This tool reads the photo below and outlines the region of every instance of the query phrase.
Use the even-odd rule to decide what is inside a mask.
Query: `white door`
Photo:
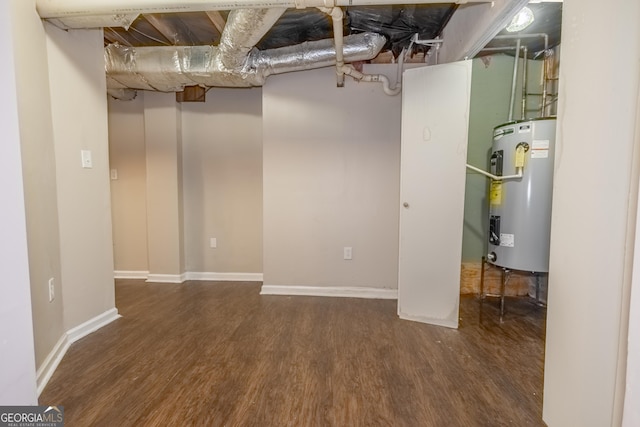
[[[466,159],[471,77],[471,60],[408,70],[404,73],[403,80],[401,157],[400,242],[398,294],[398,313],[401,318],[450,327],[457,328],[458,321]]]

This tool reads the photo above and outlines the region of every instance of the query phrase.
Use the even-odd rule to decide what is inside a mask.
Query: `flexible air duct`
[[[166,91],[181,91],[184,87],[193,85],[227,87],[241,87],[262,86],[269,75],[318,68],[335,65],[335,50],[332,39],[328,39],[262,51],[254,49],[246,56],[241,68],[231,69],[224,66],[221,61],[221,51],[217,46],[167,47],[141,47],[135,48],[116,45],[110,45],[105,48],[105,59],[108,89],[117,89],[125,88]],[[363,33],[344,38],[344,59],[349,62],[369,60],[375,57],[387,41],[384,36],[374,33]]]

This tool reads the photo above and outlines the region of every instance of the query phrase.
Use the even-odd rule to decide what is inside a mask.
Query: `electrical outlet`
[[[343,256],[344,260],[352,260],[352,247],[344,247],[343,250]]]
[[[54,300],[55,296],[55,280],[54,278],[50,278],[48,282],[49,298],[49,302],[51,302]]]
[[[217,238],[212,237],[211,239],[210,237],[210,248],[217,248]]]

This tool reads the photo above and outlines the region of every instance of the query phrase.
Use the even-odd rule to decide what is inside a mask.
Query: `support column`
[[[147,231],[149,282],[160,282],[179,283],[183,281],[184,261],[182,216],[181,129],[181,105],[176,103],[174,94],[147,92],[144,95],[145,110],[144,115],[145,132],[147,187]]]

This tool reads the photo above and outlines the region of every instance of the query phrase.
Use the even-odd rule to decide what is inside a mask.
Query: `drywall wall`
[[[120,272],[148,272],[147,255],[146,166],[146,156],[144,134],[144,91],[139,91],[137,97],[131,101],[121,101],[110,98],[108,102],[109,116],[109,150],[110,168],[115,174],[111,182],[111,195],[114,251],[114,269]]]
[[[622,427],[634,427],[640,425],[640,250],[634,250],[633,269],[633,274],[630,293],[630,308],[629,315],[628,350],[627,354],[621,354],[621,357],[626,357],[627,370],[625,384],[623,418]],[[640,230],[640,212],[637,212],[635,224],[636,232],[634,246],[636,248],[640,248],[640,234],[636,230]],[[640,139],[640,127],[636,127],[636,139]],[[636,123],[640,123],[640,108],[637,112]],[[640,92],[638,98],[640,102]]]
[[[175,102],[175,93],[147,92],[144,97],[144,115],[146,158],[147,229],[149,280],[158,281],[181,282],[180,276],[184,271],[184,261],[182,211],[182,169],[181,148],[182,142],[181,105]]]
[[[180,280],[181,273],[262,273],[262,174],[261,89],[215,89],[209,90],[206,103],[176,104],[174,94],[147,93],[140,91],[136,99],[129,102],[109,100],[109,115],[111,168],[117,170],[117,179],[111,181],[112,194],[115,268],[118,275],[143,277],[151,270],[151,280]],[[217,248],[210,248],[211,237],[217,239]],[[184,256],[179,250],[181,244],[184,248]],[[156,267],[149,267],[154,258]]]
[[[380,84],[358,83],[348,78],[344,88],[336,88],[335,70],[329,68],[271,77],[263,88],[263,254],[264,284],[270,286],[301,286],[397,288],[398,260],[399,171],[401,98],[384,95]],[[384,71],[395,77],[395,66],[365,67],[368,72]],[[343,247],[352,247],[353,260],[343,260]]]
[[[488,170],[494,128],[509,121],[509,105],[513,71],[514,57],[502,54],[473,59],[472,89],[469,122],[469,140],[467,156],[467,162],[475,166]],[[487,196],[489,179],[475,172],[467,170],[466,181],[462,260],[466,262],[480,262],[482,256],[486,254],[488,225],[488,207]],[[541,61],[528,60],[528,92],[541,93]],[[521,119],[522,84],[521,76],[523,60],[520,60],[519,67],[520,71],[515,94],[514,119]],[[538,117],[541,97],[529,96],[525,118]]]
[[[188,272],[245,273],[262,273],[262,92],[261,88],[247,89],[234,89],[214,88],[208,91],[206,103],[184,103],[182,109],[183,135],[183,177],[185,268]],[[210,238],[215,238],[217,247],[211,248]]]
[[[105,80],[102,30],[74,30],[64,31],[45,22],[48,53],[51,102],[53,121],[60,242],[61,276],[61,286],[64,297],[64,313],[65,329],[69,330],[115,307],[109,177],[106,85]],[[92,167],[84,168],[81,161],[81,150],[88,150],[92,157]]]
[[[2,356],[2,366],[0,370],[0,405],[37,405],[35,358],[34,352],[29,275],[26,222],[24,200],[17,97],[11,28],[12,24],[9,2],[0,2],[0,55],[3,59],[3,67],[0,67],[0,81],[4,82],[4,91],[0,101],[0,126],[4,138],[0,146],[0,198],[3,202],[2,217],[0,224],[0,269],[3,273],[3,295],[0,299],[0,352]]]
[[[640,3],[621,0],[610,1],[605,9],[597,0],[565,0],[563,7],[563,29],[562,64],[560,71],[560,91],[551,237],[543,418],[549,426],[616,426],[621,424],[628,321],[628,305],[638,191],[638,135],[636,131],[639,104],[640,74]],[[605,39],[592,30],[603,22],[612,23]],[[591,56],[594,51],[603,53],[596,62]]]
[[[55,160],[47,59],[46,36],[40,19],[36,12],[34,0],[14,0],[10,2],[15,68],[24,181],[33,322],[36,366],[40,366],[65,331],[63,317],[63,296],[60,292],[51,304],[48,298],[48,279],[53,278],[59,285],[61,281],[60,252]]]

